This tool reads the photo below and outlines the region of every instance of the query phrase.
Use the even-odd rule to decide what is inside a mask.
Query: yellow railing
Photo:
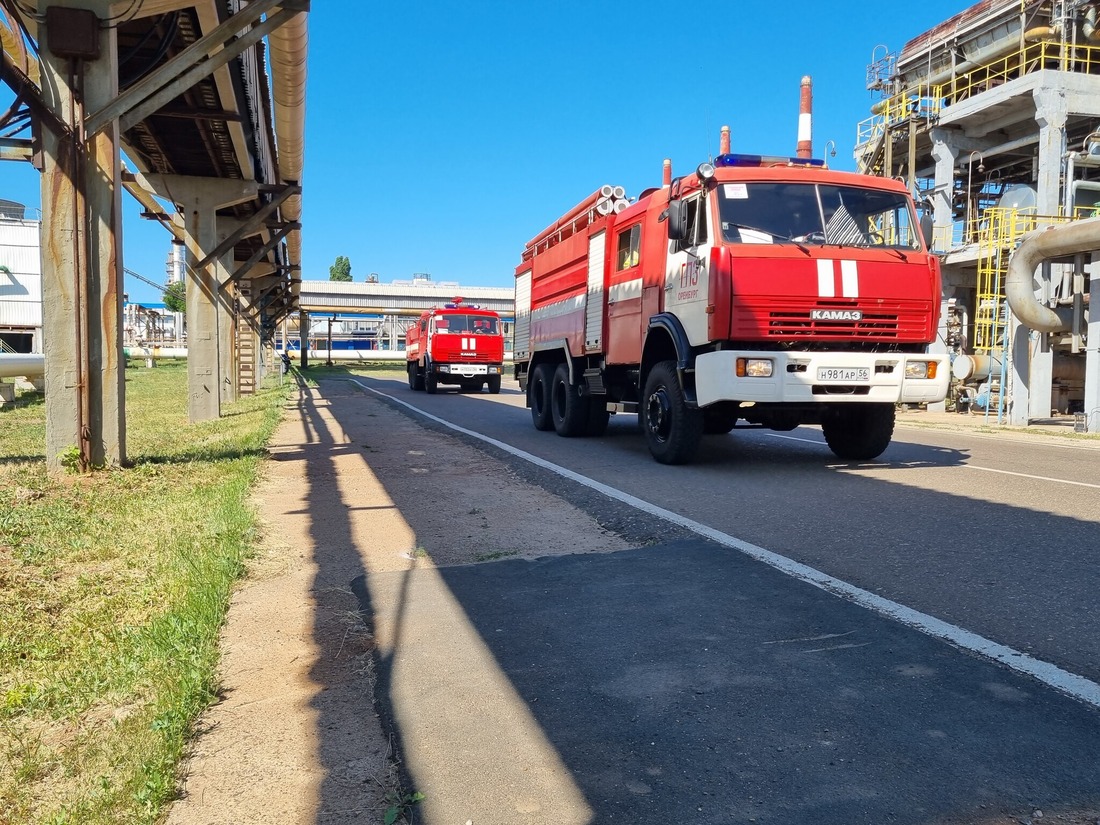
[[[1058,41],[1049,41],[1027,45],[1020,50],[961,75],[952,80],[934,87],[932,96],[943,101],[944,105],[955,103],[1023,76],[1043,69],[1088,74],[1100,74],[1100,47],[1079,45]]]
[[[1077,45],[1060,41],[1046,41],[1028,45],[1001,58],[962,74],[949,81],[933,86],[921,83],[875,104],[872,116],[857,124],[857,146],[865,145],[875,139],[889,127],[907,121],[911,116],[933,120],[944,107],[997,87],[1027,74],[1044,69],[1089,74],[1100,74],[1100,46]]]
[[[1007,307],[1004,294],[1004,283],[1007,273],[1009,258],[1024,234],[1042,226],[1067,222],[1072,219],[1062,216],[1038,215],[1031,209],[992,207],[982,211],[979,219],[981,223],[977,231],[979,250],[977,273],[977,299],[974,320],[974,352],[987,354],[1003,350],[1007,318]]]

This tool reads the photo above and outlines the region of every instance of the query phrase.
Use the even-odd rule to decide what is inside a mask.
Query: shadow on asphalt
[[[679,539],[618,553],[490,563],[437,570],[582,792],[596,823],[742,822],[859,825],[993,822],[996,814],[1076,809],[1100,816],[1100,717],[1093,708],[786,576],[735,551],[702,539]],[[939,547],[905,547],[906,520],[934,517],[943,526],[973,522],[972,500],[837,473],[794,443],[788,451],[770,445],[765,459],[743,446],[711,449],[698,472],[742,479],[737,506],[763,515],[745,526],[750,533],[777,519],[797,520],[800,497],[823,494],[851,504],[844,515],[817,525],[826,547],[846,547],[845,566],[871,565],[873,574],[897,577],[899,591],[930,577],[973,577],[975,586],[991,589],[988,615],[940,616],[982,633],[1021,608],[1018,590],[1037,583],[1011,580],[995,585],[980,578],[989,559],[971,559],[946,537]],[[315,524],[316,543],[350,549],[336,564],[345,584],[352,582],[369,629],[381,610],[413,621],[409,594],[422,570],[369,576],[358,562],[348,523]],[[1098,525],[1026,510],[1037,540],[1087,548],[1100,546]],[[1021,541],[1018,508],[987,504],[981,517],[983,543],[992,548]],[[600,520],[608,503],[543,471],[523,468],[521,474],[581,503]],[[404,485],[388,485],[384,469],[378,477],[413,531],[430,490],[414,494]],[[759,484],[752,499],[752,476],[778,475],[796,509],[779,511]],[[392,661],[379,661],[376,707],[392,726]],[[416,789],[422,765],[403,748],[400,728],[391,730],[408,787]],[[355,437],[350,405],[362,402],[342,392],[328,398],[331,414]],[[1094,679],[1098,671],[1096,635],[1085,627],[1080,652]],[[307,470],[311,486],[325,491],[333,468],[321,461]],[[340,783],[324,781],[320,810],[339,809]],[[1096,583],[1068,583],[1068,598],[1093,603]],[[1041,605],[1027,604],[1019,621],[1022,634],[1036,618]],[[437,638],[448,629],[419,626],[418,638]],[[718,464],[731,448],[739,451],[737,466]],[[601,443],[615,453],[621,433],[614,431]],[[330,731],[320,717],[321,760]],[[390,638],[396,649],[422,641]],[[334,571],[321,571],[318,583],[332,582]],[[502,457],[501,451],[470,441],[478,448]],[[307,397],[304,418],[317,417]]]

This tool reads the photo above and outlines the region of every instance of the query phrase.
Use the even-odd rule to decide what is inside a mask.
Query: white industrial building
[[[26,208],[21,204],[7,200],[0,200],[0,351],[11,353],[43,353],[42,331],[43,323],[39,220],[26,218]]]

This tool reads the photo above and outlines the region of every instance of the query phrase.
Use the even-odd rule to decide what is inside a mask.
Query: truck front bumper
[[[496,375],[501,375],[503,371],[501,364],[455,364],[442,363],[432,365],[439,375],[449,375],[458,378],[471,378],[479,376]]]
[[[722,401],[738,401],[764,403],[936,403],[946,398],[950,374],[947,355],[929,354],[823,352],[772,352],[728,350],[702,354],[695,359],[695,389],[699,407]]]

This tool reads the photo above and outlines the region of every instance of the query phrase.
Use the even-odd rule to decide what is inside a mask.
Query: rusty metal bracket
[[[219,286],[223,287],[231,281],[237,280],[244,276],[252,267],[281,243],[290,232],[301,228],[301,224],[297,222],[291,222],[282,226],[263,247],[258,250],[243,264],[235,269],[231,275]]]
[[[218,245],[200,261],[196,265],[196,269],[203,269],[210,263],[224,255],[244,238],[257,233],[264,226],[266,219],[276,211],[282,203],[295,194],[301,194],[301,188],[296,186],[281,187],[278,195],[244,222],[241,226]]]

